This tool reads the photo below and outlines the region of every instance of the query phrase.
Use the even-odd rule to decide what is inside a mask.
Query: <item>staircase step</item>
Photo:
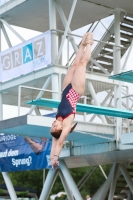
[[[133,20],[127,18],[123,18],[122,23],[123,23],[133,26]]]
[[[133,28],[128,27],[123,25],[120,25],[120,29],[128,32],[133,33]]]
[[[109,51],[106,49],[101,49],[103,50],[99,53],[101,54],[108,55],[113,57],[113,51]],[[121,49],[121,57],[125,51],[126,50]]]
[[[106,55],[113,56],[113,51],[109,51],[105,49],[102,49],[100,53],[101,54]]]
[[[130,45],[130,42],[128,41],[121,40],[121,45],[125,46]],[[114,43],[114,38],[111,37],[109,41],[110,42]]]
[[[102,57],[97,58],[97,60],[98,60],[109,63],[113,63],[113,58],[111,58],[100,56]]]
[[[124,180],[118,180],[117,183],[119,184],[123,184],[127,182]]]
[[[113,65],[104,64],[97,61],[101,66],[109,71],[109,72],[113,70]],[[98,69],[98,71],[99,71],[99,70]]]
[[[133,38],[133,34],[129,35],[131,34],[128,34],[121,32],[121,37],[124,38],[129,39],[127,40],[132,40]]]
[[[133,168],[129,168],[131,169],[127,168],[128,173],[129,172],[132,172],[133,174]]]

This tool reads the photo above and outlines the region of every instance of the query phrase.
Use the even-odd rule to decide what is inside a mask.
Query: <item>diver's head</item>
[[[63,122],[59,120],[56,119],[52,124],[52,126],[50,130],[52,136],[58,139],[60,137],[63,127]]]

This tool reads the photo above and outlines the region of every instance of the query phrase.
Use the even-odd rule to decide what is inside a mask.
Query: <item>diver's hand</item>
[[[59,161],[55,159],[54,161],[54,158],[51,164],[52,164],[52,169],[55,170],[59,167]]]

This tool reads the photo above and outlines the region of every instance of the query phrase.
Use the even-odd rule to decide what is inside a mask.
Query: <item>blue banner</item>
[[[40,138],[27,138],[29,137],[24,138],[19,136],[13,135],[7,135],[3,134],[1,135],[0,136],[0,168],[2,172],[24,171],[29,170],[34,170],[47,168],[51,168],[50,161],[51,140],[52,139]]]

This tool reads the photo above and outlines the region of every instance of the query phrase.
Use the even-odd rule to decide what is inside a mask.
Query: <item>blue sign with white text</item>
[[[25,137],[27,138],[23,138],[19,136],[13,135],[7,135],[4,134],[0,135],[0,168],[2,172],[24,171],[29,170],[34,170],[38,169],[51,168],[50,159],[49,160],[50,155],[51,145],[51,139],[41,138],[41,139],[36,138],[36,139]]]

